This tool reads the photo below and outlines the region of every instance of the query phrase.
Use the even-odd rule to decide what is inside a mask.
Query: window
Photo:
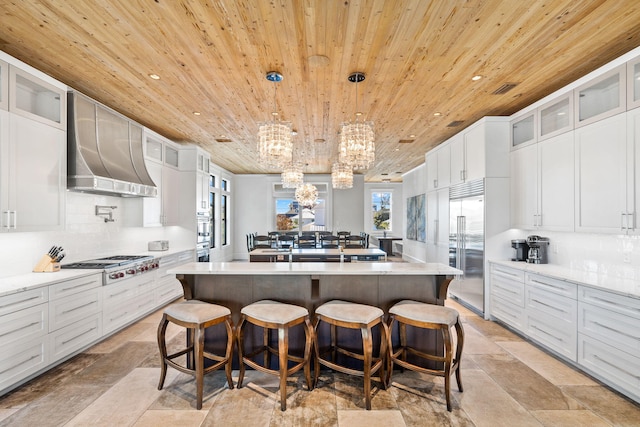
[[[210,175],[209,180],[209,209],[210,215],[211,227],[210,234],[211,232],[210,243],[210,248],[216,248],[216,202],[215,204],[216,197],[215,180],[215,176]]]
[[[229,191],[229,185],[227,180],[223,179],[221,181],[221,189],[224,191]]]
[[[301,209],[297,201],[292,198],[277,198],[275,203],[276,209],[276,230],[281,231],[313,231],[324,230],[325,226],[326,211],[324,199],[319,199],[316,205],[312,209],[304,208]]]
[[[391,231],[392,217],[392,192],[388,191],[373,191],[371,194],[371,203],[372,211],[371,209],[372,231]]]

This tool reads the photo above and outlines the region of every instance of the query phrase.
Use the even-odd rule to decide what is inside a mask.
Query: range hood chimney
[[[69,190],[98,194],[126,197],[157,197],[157,189],[145,166],[143,151],[143,130],[142,126],[84,95],[75,91],[68,91],[67,96],[68,107],[67,114],[68,118],[67,135],[68,176],[67,185]]]

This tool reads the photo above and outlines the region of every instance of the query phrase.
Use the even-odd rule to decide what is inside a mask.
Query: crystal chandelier
[[[276,89],[274,89],[274,105],[273,120],[259,123],[258,140],[258,149],[260,162],[268,166],[281,167],[288,162],[292,155],[292,128],[290,123],[284,122],[280,122],[277,117],[276,106]],[[283,78],[282,74],[272,71],[267,73],[266,79],[274,83],[274,88],[276,88],[275,83],[280,82]]]
[[[296,188],[303,183],[304,175],[302,169],[302,165],[299,163],[291,162],[285,166],[281,174],[282,188]]]
[[[347,189],[353,187],[353,172],[352,167],[346,164],[342,163],[334,163],[332,166],[332,187],[335,189]]]
[[[297,187],[295,193],[295,198],[299,205],[305,208],[312,208],[317,202],[318,195],[318,191],[316,187],[311,184],[307,183]]]
[[[349,165],[356,169],[367,169],[374,164],[375,156],[375,150],[373,122],[369,121],[364,122],[359,120],[362,113],[356,112],[356,120],[352,122],[346,122],[341,125],[341,137],[339,149],[339,161]],[[356,111],[358,106],[357,101],[357,83],[363,81],[365,78],[364,74],[360,72],[352,73],[348,78],[350,82],[356,83]]]

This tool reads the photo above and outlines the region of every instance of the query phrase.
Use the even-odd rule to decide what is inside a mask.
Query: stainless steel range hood
[[[156,197],[157,189],[145,166],[143,151],[143,130],[142,126],[82,94],[75,91],[69,91],[67,95],[68,107],[68,119],[67,136],[68,176],[67,185],[69,190],[91,193],[127,197]]]

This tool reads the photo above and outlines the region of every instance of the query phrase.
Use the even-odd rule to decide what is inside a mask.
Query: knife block
[[[60,271],[60,263],[54,262],[50,256],[45,254],[39,261],[34,268],[32,272],[55,272]]]

